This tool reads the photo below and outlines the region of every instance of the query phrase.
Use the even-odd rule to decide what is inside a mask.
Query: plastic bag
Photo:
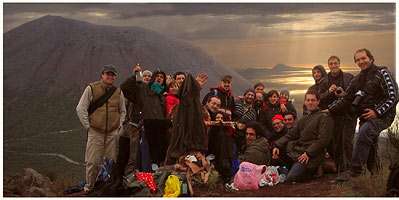
[[[258,165],[247,162],[242,162],[239,167],[239,171],[236,174],[234,178],[234,185],[237,189],[242,190],[255,190],[259,189],[258,183],[265,175],[268,170],[266,165]]]
[[[260,182],[261,186],[268,185],[268,186],[272,186],[277,185],[280,181],[281,176],[279,175],[278,170],[279,166],[268,166],[268,171],[265,176],[263,180]],[[285,176],[283,181],[280,182],[284,182],[285,178]]]
[[[179,196],[181,191],[180,186],[180,182],[178,177],[174,175],[169,175],[167,181],[166,179],[164,193],[163,197],[177,197]]]

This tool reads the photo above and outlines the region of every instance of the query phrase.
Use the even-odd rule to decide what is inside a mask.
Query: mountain
[[[276,64],[273,68],[269,69],[270,68],[249,68],[242,70],[236,70],[237,74],[238,73],[244,77],[249,80],[258,79],[263,79],[261,78],[267,77],[271,75],[276,75],[281,74],[287,71],[295,71],[304,70],[308,70],[310,69],[297,67],[288,66],[284,64]]]
[[[3,51],[4,60],[3,65],[4,79],[4,137],[23,137],[40,133],[72,129],[81,126],[75,112],[76,105],[85,87],[90,83],[100,79],[100,73],[104,65],[111,64],[117,66],[118,75],[115,82],[117,86],[130,76],[136,62],[140,62],[143,69],[155,70],[162,69],[168,74],[172,74],[177,71],[191,73],[195,76],[201,73],[205,73],[209,76],[208,81],[201,92],[203,96],[212,87],[219,85],[221,74],[230,74],[233,78],[233,90],[236,95],[242,94],[247,88],[252,86],[251,82],[216,60],[199,47],[182,40],[150,30],[136,26],[127,27],[98,25],[86,22],[55,16],[47,15],[24,24],[5,33],[3,37],[4,46]]]
[[[222,74],[229,74],[233,76],[234,85],[233,89],[236,94],[242,93],[253,84],[229,68],[218,62],[199,47],[173,37],[161,34],[157,32],[136,26],[126,27],[98,25],[86,22],[55,16],[48,15],[22,25],[4,34],[4,87],[20,90],[30,88],[69,88],[75,84],[83,88],[89,83],[98,80],[103,66],[107,64],[117,65],[118,75],[116,82],[117,86],[129,76],[136,62],[140,62],[143,69],[155,70],[161,69],[168,73],[172,74],[177,71],[181,71],[191,73],[195,76],[201,73],[206,73],[209,78],[205,89],[218,85]]]

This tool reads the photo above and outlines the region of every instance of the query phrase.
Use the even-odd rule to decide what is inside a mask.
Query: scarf
[[[151,86],[151,90],[159,94],[163,91],[164,87],[165,86],[160,86],[157,82],[153,82],[153,84]]]

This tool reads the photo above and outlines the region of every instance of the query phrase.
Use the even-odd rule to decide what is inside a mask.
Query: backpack
[[[128,195],[122,184],[122,179],[120,178],[118,170],[116,164],[113,159],[105,159],[97,176],[95,184],[93,189],[89,192],[88,196],[104,196],[113,197],[122,196],[126,196]]]

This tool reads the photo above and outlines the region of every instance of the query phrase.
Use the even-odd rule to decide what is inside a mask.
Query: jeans
[[[374,148],[374,144],[381,131],[385,129],[390,125],[383,120],[379,118],[376,119],[368,120],[361,123],[357,138],[354,147],[352,157],[350,164],[349,175],[358,175],[363,172],[363,168],[367,163],[368,159],[370,159],[369,154],[376,153],[369,151]]]
[[[287,176],[287,180],[290,181],[304,181],[311,178],[313,174],[301,163],[297,162],[295,162],[289,172]]]

